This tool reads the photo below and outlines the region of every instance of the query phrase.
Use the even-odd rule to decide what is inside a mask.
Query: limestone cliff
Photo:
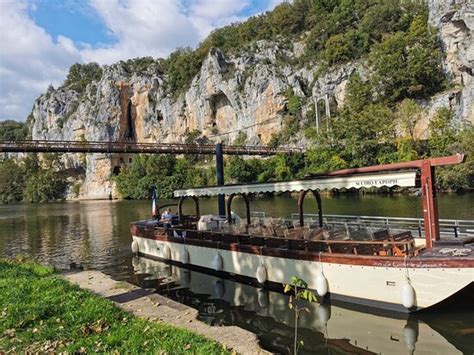
[[[81,94],[66,87],[55,89],[51,88],[36,100],[32,112],[31,127],[33,139],[94,141],[183,142],[188,132],[198,130],[211,141],[233,142],[241,130],[247,133],[247,144],[265,144],[281,129],[287,110],[286,90],[291,87],[295,95],[304,97],[303,114],[315,109],[316,104],[321,99],[332,108],[340,107],[344,101],[347,78],[356,70],[363,71],[364,63],[352,63],[324,70],[316,77],[317,67],[307,68],[289,64],[297,62],[304,48],[300,42],[290,45],[267,41],[254,42],[252,51],[238,55],[225,57],[221,51],[214,49],[210,51],[188,89],[179,95],[169,95],[165,85],[167,79],[157,65],[150,65],[145,70],[133,71],[123,62],[104,67],[101,78],[89,84]],[[474,60],[473,36],[474,22],[474,4],[468,0],[455,1],[429,0],[430,23],[439,28],[446,57],[444,66],[453,84],[450,89],[433,97],[426,105],[432,114],[440,106],[450,106],[458,119],[474,122],[474,86],[473,82]],[[115,195],[111,178],[131,157],[124,155],[97,155],[82,157],[75,155],[65,155],[64,160],[67,167],[85,167],[85,177],[81,182],[80,197],[85,198],[108,198],[110,194]],[[297,144],[305,145],[303,137],[295,137]]]

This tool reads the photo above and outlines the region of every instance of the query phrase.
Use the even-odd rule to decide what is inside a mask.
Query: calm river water
[[[256,333],[264,348],[279,353],[291,353],[295,339],[295,322],[293,312],[288,309],[288,297],[280,293],[259,289],[249,285],[223,279],[141,258],[134,258],[130,250],[129,222],[148,218],[151,210],[149,201],[89,201],[68,203],[0,205],[0,257],[12,257],[19,254],[27,255],[65,269],[73,262],[102,271],[119,280],[125,280],[154,290],[198,309],[201,320],[213,325],[236,325]],[[297,336],[300,354],[320,353],[331,354],[350,353],[365,354],[372,353],[395,354],[407,353],[474,354],[474,310],[454,309],[412,315],[407,319],[400,319],[393,315],[377,315],[357,310],[327,305],[311,304],[298,321]],[[323,198],[323,212],[329,214],[348,214],[414,217],[421,217],[421,202],[419,197],[366,195],[361,197],[345,195],[338,198]],[[440,218],[474,219],[474,194],[444,195],[439,198]],[[265,211],[268,215],[287,217],[296,210],[296,199],[292,197],[260,197],[251,202],[252,211]],[[216,213],[216,200],[205,199],[201,201],[202,213]],[[236,198],[234,211],[243,216],[244,210],[242,202]],[[305,212],[310,213],[314,203],[308,199]]]

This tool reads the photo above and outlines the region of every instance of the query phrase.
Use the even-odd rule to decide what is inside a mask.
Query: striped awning
[[[379,188],[384,186],[389,187],[397,186],[404,187],[412,187],[416,186],[416,171],[400,171],[402,172],[376,173],[344,176],[326,177],[322,177],[281,182],[276,182],[249,184],[228,185],[220,186],[183,189],[174,191],[174,197],[193,196],[211,196],[237,194],[268,193],[269,192],[296,192],[304,190],[320,190],[362,188],[375,187]]]

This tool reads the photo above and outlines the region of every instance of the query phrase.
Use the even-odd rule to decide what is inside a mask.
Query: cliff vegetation
[[[438,170],[437,187],[446,190],[469,190],[474,188],[472,77],[474,59],[469,56],[472,45],[472,10],[464,0],[451,6],[442,1],[377,0],[295,0],[280,4],[272,11],[215,30],[195,48],[179,48],[165,59],[137,58],[102,67],[94,63],[73,65],[63,85],[57,89],[51,88],[36,101],[28,123],[33,139],[56,139],[89,141],[196,142],[200,143],[222,141],[227,144],[280,146],[297,145],[306,149],[305,156],[279,156],[263,159],[230,158],[226,160],[226,180],[236,182],[249,182],[291,179],[336,169],[405,161],[461,153],[468,154],[467,163]],[[105,158],[89,155],[75,158],[64,156],[63,161],[72,161],[85,171],[85,178],[77,183],[77,194],[93,198],[106,198],[117,191],[125,198],[148,198],[152,186],[157,186],[161,197],[169,197],[174,188],[214,184],[212,157],[190,156],[184,158],[153,156],[115,157],[111,155]],[[29,200],[49,200],[49,192],[33,196],[26,187],[36,185],[25,171],[19,184],[3,183],[2,201]],[[22,169],[22,163],[7,161],[1,163],[0,170]],[[0,131],[14,137],[22,129],[0,127]]]

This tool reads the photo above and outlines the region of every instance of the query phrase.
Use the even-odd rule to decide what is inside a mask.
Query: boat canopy
[[[206,187],[174,190],[174,197],[201,196],[209,196],[243,194],[275,192],[293,192],[313,190],[349,189],[353,188],[372,187],[391,187],[395,186],[406,187],[415,187],[417,171],[397,171],[391,172],[349,175],[347,176],[334,176],[332,177],[324,176],[308,179],[294,180],[290,181],[248,184],[242,184]]]

